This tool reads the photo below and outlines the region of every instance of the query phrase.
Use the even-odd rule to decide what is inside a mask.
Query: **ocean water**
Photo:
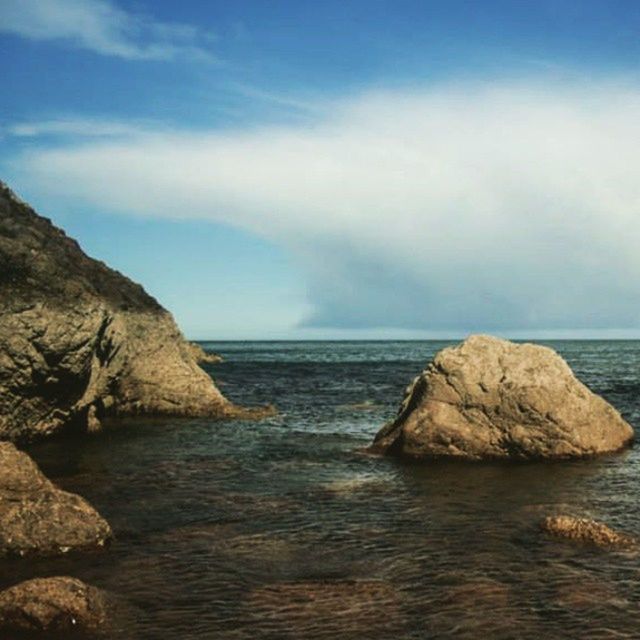
[[[191,420],[135,420],[92,438],[43,443],[29,450],[48,475],[64,488],[87,497],[112,524],[117,538],[107,552],[45,560],[18,560],[2,563],[1,587],[35,575],[73,575],[115,594],[123,612],[109,637],[151,639],[269,639],[536,638],[640,638],[640,557],[636,552],[608,551],[558,542],[539,532],[541,517],[559,511],[596,518],[640,537],[640,456],[637,449],[595,460],[555,463],[501,464],[411,463],[362,455],[380,426],[395,414],[406,386],[444,342],[211,342],[204,347],[223,355],[226,362],[206,367],[228,397],[242,404],[276,403],[279,415],[259,422]],[[635,428],[640,427],[640,342],[630,341],[551,342],[585,383],[612,402]]]

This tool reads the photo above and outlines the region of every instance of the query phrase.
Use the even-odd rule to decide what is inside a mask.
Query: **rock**
[[[576,379],[566,362],[550,348],[531,344],[518,344],[488,336],[472,336],[459,345],[442,350],[408,388],[398,416],[377,434],[371,451],[421,458],[452,458],[472,460],[493,459],[559,459],[583,457],[617,451],[631,443],[634,432],[614,408]]]
[[[223,358],[218,354],[206,352],[202,346],[198,344],[193,342],[189,342],[188,345],[191,353],[195,361],[201,364],[215,364],[223,362]]]
[[[4,633],[28,633],[30,637],[48,637],[48,633],[84,633],[97,631],[104,627],[109,617],[109,606],[107,597],[103,592],[76,579],[68,577],[53,577],[51,578],[39,578],[20,583],[0,593],[0,630]]]
[[[42,474],[35,463],[24,453],[17,450],[12,443],[0,442],[0,541],[0,555],[55,555],[74,550],[102,548],[112,537],[111,529],[105,520],[81,497],[58,489]]]
[[[540,524],[543,531],[557,537],[576,542],[592,544],[601,547],[621,546],[626,547],[633,546],[637,543],[634,538],[626,534],[615,531],[603,523],[594,520],[566,515],[547,516]]]
[[[260,417],[274,409],[244,411],[226,400],[194,358],[192,347],[183,337],[170,314],[139,285],[83,253],[77,243],[15,196],[7,186],[0,182],[0,438],[16,441],[29,440],[70,429],[97,431],[105,417],[143,414],[215,417]]]

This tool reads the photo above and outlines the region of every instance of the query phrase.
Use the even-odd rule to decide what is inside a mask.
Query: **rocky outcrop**
[[[195,361],[199,364],[215,364],[223,362],[223,358],[218,354],[205,351],[201,345],[193,342],[189,342],[188,345],[191,353]]]
[[[224,398],[206,373],[197,364],[191,347],[182,336],[170,314],[140,286],[103,264],[86,256],[77,243],[15,196],[7,186],[0,182],[0,439],[28,440],[69,429],[98,430],[104,417],[143,414],[225,417],[247,415]]]
[[[81,497],[58,489],[41,472],[33,461],[24,453],[17,450],[13,444],[0,441],[0,550],[0,555],[55,555],[75,550],[86,550],[104,547],[112,536],[111,529],[105,520]]]
[[[20,583],[0,593],[0,630],[4,637],[14,637],[7,634],[27,634],[31,638],[51,638],[52,632],[66,638],[68,633],[79,634],[93,633],[100,630],[107,624],[111,607],[109,600],[103,592],[76,579],[68,577],[52,577],[35,579]]]
[[[628,547],[637,545],[635,539],[628,535],[614,530],[605,524],[594,520],[567,515],[547,516],[541,523],[542,530],[551,535],[571,541],[590,544],[602,547]]]
[[[550,348],[531,344],[517,344],[488,336],[472,336],[460,345],[442,350],[408,388],[397,418],[383,427],[377,435],[371,450],[417,458],[452,458],[472,460],[493,459],[560,459],[588,456],[620,450],[632,441],[633,431],[614,408],[576,379],[566,362]]]

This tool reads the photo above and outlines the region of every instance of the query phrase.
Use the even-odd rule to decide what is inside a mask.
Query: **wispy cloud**
[[[236,93],[244,97],[283,107],[291,111],[297,111],[309,114],[318,115],[324,111],[325,105],[317,100],[306,99],[284,93],[266,90],[246,84],[238,83],[233,83],[229,88]]]
[[[68,117],[48,120],[24,121],[0,127],[0,134],[17,138],[38,138],[50,136],[68,138],[101,137],[110,138],[125,137],[129,138],[133,136],[142,134],[147,126],[152,127],[151,123],[137,123],[112,120]],[[157,133],[159,129],[158,123],[154,123],[152,130]]]
[[[128,12],[118,6],[112,0],[1,0],[0,5],[0,31],[11,33],[33,40],[57,40],[104,55],[137,60],[168,60],[183,58],[210,62],[216,59],[207,46],[214,37],[210,33],[188,24],[160,22],[147,15]]]
[[[232,224],[269,238],[287,248],[305,273],[313,311],[306,323],[315,326],[482,330],[501,329],[640,328],[640,182],[636,176],[640,160],[640,92],[639,88],[592,82],[574,87],[546,86],[537,83],[460,85],[416,92],[377,93],[335,104],[311,124],[240,131],[139,131],[131,137],[36,149],[19,158],[13,170],[48,197],[79,200],[107,210],[141,215],[208,219]]]

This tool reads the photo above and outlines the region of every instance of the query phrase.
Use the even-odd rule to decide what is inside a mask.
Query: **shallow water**
[[[582,462],[519,465],[409,464],[360,454],[382,424],[395,413],[404,388],[446,342],[327,342],[319,343],[207,343],[205,347],[225,356],[225,363],[206,366],[229,398],[245,404],[276,403],[281,413],[259,423],[194,420],[138,420],[94,438],[41,444],[30,451],[48,475],[63,487],[87,497],[111,523],[118,537],[108,552],[50,560],[19,560],[3,563],[1,587],[35,575],[70,574],[115,593],[126,606],[126,617],[113,638],[229,639],[400,638],[640,638],[640,558],[631,552],[608,552],[556,542],[538,532],[540,517],[556,510],[595,517],[640,537],[640,457],[636,448],[617,456]],[[582,380],[613,403],[634,426],[640,426],[640,342],[565,342],[549,343],[562,353]]]

